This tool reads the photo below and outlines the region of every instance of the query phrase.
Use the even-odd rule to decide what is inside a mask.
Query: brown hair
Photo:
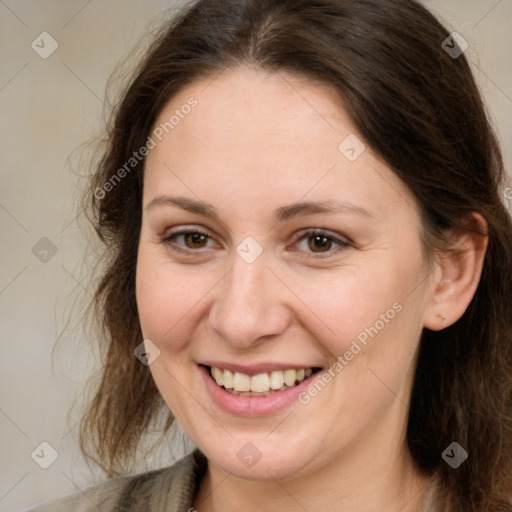
[[[430,255],[447,247],[443,234],[449,228],[461,228],[469,212],[479,212],[488,223],[488,247],[479,286],[469,307],[459,321],[439,332],[424,329],[411,401],[407,435],[408,446],[417,465],[425,474],[437,476],[436,509],[457,512],[512,511],[512,298],[512,222],[502,200],[505,177],[500,151],[465,55],[453,59],[441,45],[450,34],[431,13],[414,0],[200,0],[190,5],[166,25],[147,52],[113,114],[109,144],[93,177],[86,201],[97,233],[104,244],[104,270],[92,303],[106,341],[106,358],[98,388],[81,425],[81,447],[85,455],[96,461],[111,476],[125,472],[141,436],[160,410],[167,414],[163,432],[173,423],[148,370],[132,353],[142,340],[135,295],[136,262],[142,211],[143,159],[106,193],[105,185],[146,141],[158,114],[173,95],[192,81],[246,64],[272,72],[286,71],[334,87],[364,142],[391,167],[415,195],[423,220],[423,238]],[[455,440],[470,454],[459,468],[453,469],[441,459],[441,453]]]

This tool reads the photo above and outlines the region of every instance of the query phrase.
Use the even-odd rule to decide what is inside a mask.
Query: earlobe
[[[451,325],[461,318],[469,305],[475,293],[479,283],[488,242],[488,233],[486,220],[479,214],[474,211],[465,225],[464,229],[459,230],[453,236],[452,247],[438,258],[437,264],[436,280],[433,284],[432,294],[424,318],[424,327],[436,331],[441,330]]]

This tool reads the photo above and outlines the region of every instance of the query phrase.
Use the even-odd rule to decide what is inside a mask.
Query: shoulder
[[[129,476],[118,477],[68,496],[39,504],[20,512],[135,512],[150,511],[155,512],[174,511],[178,512],[187,511],[194,496],[198,481],[206,469],[206,459],[200,451],[196,450],[169,467]]]

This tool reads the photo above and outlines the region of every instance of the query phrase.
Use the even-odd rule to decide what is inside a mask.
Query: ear
[[[482,271],[484,258],[488,244],[488,226],[482,215],[473,212],[465,224],[466,229],[460,230],[453,234],[453,243],[450,249],[438,257],[432,285],[432,294],[425,310],[424,325],[428,329],[436,331],[441,330],[451,325],[461,318],[469,305],[476,291]]]

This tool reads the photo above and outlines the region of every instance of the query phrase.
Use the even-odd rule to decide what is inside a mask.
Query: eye
[[[196,249],[203,249],[207,247],[207,241],[212,240],[209,235],[196,229],[191,230],[183,230],[172,233],[162,238],[162,243],[166,244],[173,250],[179,252],[190,252]],[[180,239],[184,244],[177,243]]]
[[[303,246],[299,249],[310,253],[307,257],[326,257],[338,252],[343,249],[350,246],[349,242],[341,239],[321,229],[313,229],[302,233],[299,237],[296,243],[300,248],[301,243]],[[333,250],[333,245],[339,246]]]
[[[342,250],[351,245],[350,242],[343,240],[324,230],[320,229],[311,229],[300,233],[294,245],[299,247],[299,250],[308,253],[306,257],[318,258],[327,257]],[[213,240],[210,235],[197,229],[187,229],[171,233],[160,240],[173,251],[191,254],[201,249],[205,249],[209,247],[208,242]],[[296,251],[293,247],[290,251]]]

